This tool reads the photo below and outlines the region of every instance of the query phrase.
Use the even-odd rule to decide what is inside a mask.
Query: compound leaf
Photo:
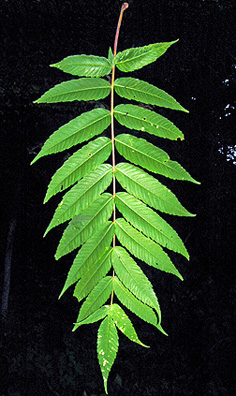
[[[98,330],[97,345],[97,351],[99,363],[103,378],[105,391],[107,395],[107,384],[109,373],[117,355],[119,342],[117,330],[113,320],[112,320],[111,316],[107,316],[103,321],[100,326]]]
[[[115,233],[120,243],[128,249],[132,254],[146,263],[164,272],[171,273],[175,275],[183,281],[183,278],[172,262],[169,257],[157,243],[146,237],[140,232],[134,228],[122,218],[116,219],[115,228]]]
[[[129,222],[136,228],[144,233],[145,235],[161,245],[169,249],[181,254],[188,259],[189,259],[188,253],[182,241],[174,229],[163,219],[155,212],[135,197],[124,192],[120,192],[116,194],[116,204],[118,209],[128,222]]]
[[[136,165],[138,165],[152,172],[157,173],[175,180],[185,180],[193,182],[199,184],[196,180],[194,180],[186,170],[177,162],[170,160],[168,154],[154,145],[148,142],[144,139],[140,138],[127,134],[121,134],[116,137],[115,140],[116,147],[118,151],[123,157]]]
[[[153,62],[162,55],[163,55],[170,46],[178,41],[177,39],[176,41],[159,43],[151,44],[146,46],[127,49],[121,52],[118,52],[115,58],[115,63],[118,69],[124,72],[130,72],[141,68]]]
[[[33,103],[47,103],[66,102],[78,100],[79,101],[84,100],[82,101],[97,100],[102,99],[106,97],[110,94],[111,88],[110,83],[104,79],[96,78],[82,78],[80,79],[75,79],[63,82],[54,86],[46,92],[38,99]]]
[[[155,309],[158,315],[160,322],[161,320],[161,312],[158,300],[154,291],[152,285],[146,276],[141,269],[132,258],[129,254],[123,247],[118,246],[113,249],[111,258],[114,269],[116,274],[123,284],[128,289],[141,301],[146,304]]]
[[[80,54],[82,55],[77,55],[69,56],[65,58],[61,61],[57,63],[50,65],[51,67],[55,67],[67,73],[78,76],[83,77],[83,76],[88,77],[99,77],[104,76],[110,74],[111,70],[112,70],[112,66],[107,58],[99,56]]]
[[[122,308],[117,304],[113,304],[111,307],[111,311],[110,314],[117,328],[128,338],[132,341],[137,343],[142,346],[145,347],[149,348],[150,347],[142,343],[139,339],[131,321]]]
[[[95,201],[81,212],[79,215],[74,217],[65,230],[58,246],[55,256],[56,260],[65,255],[69,253],[75,249],[81,246],[87,239],[91,237],[94,232],[111,217],[113,209],[114,204],[112,194],[104,193],[98,197],[96,201]]]
[[[62,126],[49,137],[44,144],[41,150],[31,163],[32,164],[42,157],[48,155],[60,152],[70,148],[75,145],[89,140],[95,136],[100,134],[111,124],[111,118],[110,113],[107,109],[98,108],[84,113],[72,120],[68,123]]]
[[[101,257],[103,255],[108,252],[112,238],[114,234],[114,226],[112,222],[108,222],[102,226],[93,234],[82,247],[75,258],[71,267],[68,274],[65,284],[59,297],[60,298],[69,287],[76,282],[81,278],[85,276],[86,272],[90,270],[90,267],[93,268]]]
[[[139,168],[127,163],[121,163],[116,166],[115,172],[117,179],[123,188],[127,190],[129,193],[134,195],[150,206],[156,209],[166,213],[181,216],[195,216],[187,211],[180,203],[176,197],[168,188],[163,185],[152,176],[148,174],[144,171]]]
[[[74,186],[65,194],[56,210],[54,215],[44,235],[45,235],[53,228],[61,224],[79,214],[95,200],[98,198],[99,194],[103,192],[111,183],[112,179],[112,169],[111,165],[107,164],[102,164],[92,172],[87,175]]]
[[[173,97],[164,91],[158,88],[153,85],[141,80],[134,78],[129,77],[127,78],[120,78],[115,80],[114,85],[115,91],[118,95],[127,99],[133,100],[147,104],[155,105],[161,107],[163,107],[175,110],[180,110],[185,112],[189,112],[181,106]]]

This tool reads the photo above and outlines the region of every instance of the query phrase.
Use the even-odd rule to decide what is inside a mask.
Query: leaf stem
[[[116,219],[116,207],[115,203],[116,187],[115,168],[116,164],[115,155],[115,141],[114,120],[114,91],[115,69],[115,64],[112,68],[111,85],[111,130],[112,152],[112,157],[113,179],[113,197],[114,201],[113,216],[113,223],[115,223]],[[113,57],[115,58],[117,51],[118,40],[120,28],[124,11],[129,6],[128,3],[123,3],[123,4],[121,8],[120,14],[117,26],[115,38],[114,43]],[[112,306],[114,293],[112,290],[111,297],[111,304]],[[115,246],[115,236],[114,234],[113,241],[113,249]],[[115,273],[113,269],[113,278],[115,275]]]

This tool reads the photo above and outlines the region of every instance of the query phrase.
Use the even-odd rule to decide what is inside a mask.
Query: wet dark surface
[[[176,255],[171,256],[186,281],[181,282],[170,275],[159,273],[146,266],[142,266],[154,285],[163,311],[163,325],[170,337],[166,337],[136,318],[132,318],[140,338],[152,347],[148,350],[133,344],[121,336],[119,353],[109,379],[110,396],[170,396],[211,395],[226,396],[235,394],[235,324],[236,319],[235,302],[235,171],[235,69],[235,8],[233,1],[155,1],[132,1],[124,16],[119,42],[120,49],[157,42],[181,39],[159,61],[132,74],[167,91],[190,111],[190,115],[166,110],[161,112],[178,125],[185,135],[185,142],[153,141],[169,152],[172,159],[180,162],[202,185],[177,182],[167,182],[186,208],[198,216],[194,218],[167,218],[186,242],[191,258],[189,263]],[[53,256],[63,228],[52,230],[46,239],[41,238],[61,197],[56,197],[44,207],[42,203],[51,176],[66,157],[63,153],[43,159],[30,168],[29,164],[48,136],[61,125],[83,112],[94,108],[94,103],[39,105],[32,104],[47,88],[72,77],[48,66],[69,55],[83,53],[107,56],[108,46],[112,47],[121,1],[110,1],[2,0],[0,6],[2,59],[0,64],[1,166],[1,286],[3,279],[3,266],[9,226],[12,219],[17,218],[16,236],[14,240],[8,322],[1,325],[0,384],[0,396],[58,395],[63,396],[99,396],[104,393],[96,353],[96,324],[82,327],[76,333],[71,333],[72,324],[77,317],[78,305],[69,290],[58,302],[58,297],[73,258],[73,253],[56,263]],[[107,101],[99,103],[108,106]]]

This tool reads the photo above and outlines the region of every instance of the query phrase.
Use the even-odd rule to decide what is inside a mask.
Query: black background
[[[124,16],[119,41],[119,50],[151,43],[181,39],[155,63],[132,74],[167,91],[189,110],[190,114],[162,110],[185,134],[185,142],[153,141],[169,152],[172,159],[180,162],[202,184],[198,186],[187,182],[166,182],[189,211],[197,214],[196,218],[175,218],[166,216],[185,242],[191,257],[190,263],[175,254],[171,256],[185,279],[183,283],[171,276],[142,266],[154,285],[162,308],[163,326],[170,336],[165,337],[150,326],[132,316],[138,335],[151,349],[143,349],[121,336],[119,353],[109,378],[109,388],[111,396],[149,396],[232,395],[236,393],[235,374],[235,301],[235,182],[236,160],[233,149],[235,145],[235,72],[236,68],[235,33],[235,7],[233,1],[201,0],[190,1],[164,0],[132,1]],[[16,218],[17,224],[13,247],[11,287],[7,322],[1,325],[0,396],[67,395],[90,396],[103,395],[103,386],[96,355],[96,338],[97,324],[81,327],[76,333],[71,333],[72,324],[76,319],[78,306],[70,291],[57,300],[73,258],[73,253],[56,263],[53,256],[63,228],[53,230],[44,240],[42,236],[60,197],[55,197],[44,207],[42,203],[50,177],[66,157],[66,153],[42,159],[30,168],[30,163],[48,136],[61,125],[83,112],[92,109],[95,103],[89,102],[33,106],[32,102],[53,85],[72,77],[48,66],[70,55],[82,53],[105,56],[112,45],[121,4],[119,0],[108,1],[38,0],[2,0],[0,5],[2,58],[0,67],[1,163],[1,286],[3,282],[3,266],[10,222]],[[110,105],[106,100],[101,105]]]

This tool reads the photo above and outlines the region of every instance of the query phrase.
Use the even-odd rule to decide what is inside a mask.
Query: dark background
[[[166,182],[188,210],[198,215],[194,218],[167,218],[185,241],[191,257],[190,263],[180,256],[172,255],[174,262],[185,278],[183,283],[172,276],[143,267],[155,287],[163,312],[163,326],[170,336],[165,337],[150,326],[132,316],[137,331],[141,339],[152,347],[147,351],[120,336],[120,349],[109,379],[109,388],[111,396],[178,396],[203,395],[226,396],[236,394],[235,373],[235,301],[235,193],[236,149],[235,126],[235,73],[236,67],[235,10],[234,1],[200,0],[147,0],[143,1],[131,0],[129,9],[125,12],[119,40],[119,50],[151,43],[181,39],[155,63],[133,74],[167,91],[189,110],[190,114],[162,110],[185,134],[185,142],[157,142],[160,146],[168,151],[172,159],[180,162],[202,184],[198,186],[187,182]],[[2,57],[0,66],[1,160],[1,224],[0,233],[1,287],[3,283],[5,256],[10,224],[17,224],[10,244],[13,248],[9,307],[7,319],[1,321],[0,396],[51,396],[98,396],[103,394],[103,387],[96,355],[96,338],[97,324],[81,327],[76,333],[71,333],[72,324],[77,317],[78,305],[69,290],[59,302],[58,297],[73,259],[73,253],[56,263],[53,256],[63,228],[53,230],[45,239],[41,238],[61,197],[54,197],[46,206],[41,205],[51,176],[68,154],[63,153],[40,160],[32,167],[28,166],[47,137],[60,126],[84,111],[93,109],[95,102],[43,105],[32,105],[33,101],[55,84],[72,77],[48,66],[70,55],[82,53],[105,56],[113,42],[121,1],[2,0],[0,4]]]

